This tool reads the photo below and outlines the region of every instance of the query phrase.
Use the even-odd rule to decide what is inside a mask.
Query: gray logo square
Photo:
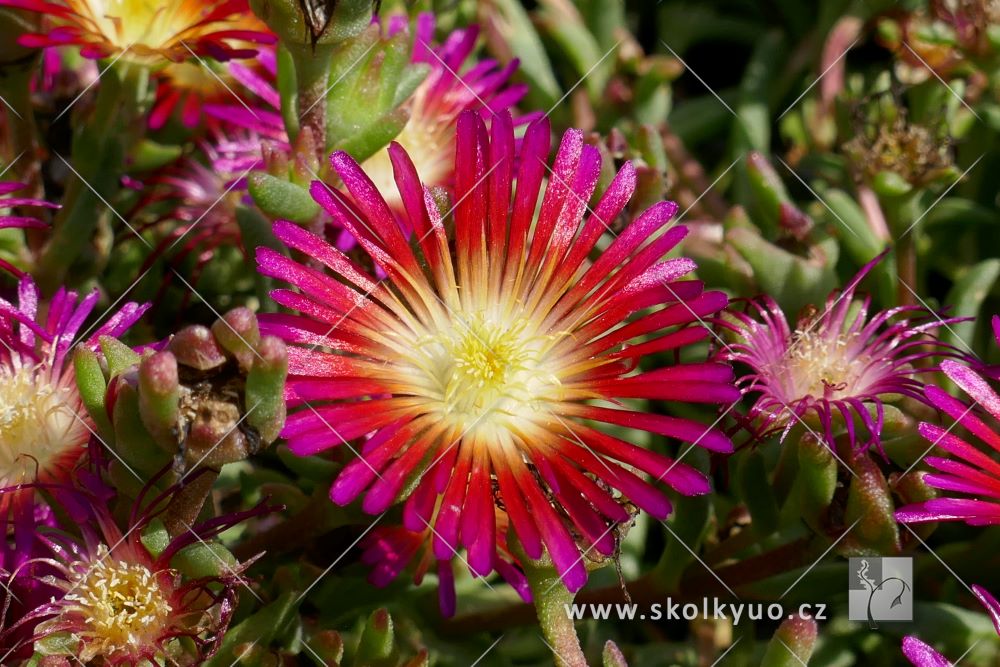
[[[912,559],[908,557],[864,557],[849,559],[849,620],[868,621],[871,628],[877,628],[878,621],[911,621],[913,617]]]

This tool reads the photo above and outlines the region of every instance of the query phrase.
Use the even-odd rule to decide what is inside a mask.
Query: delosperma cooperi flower
[[[708,479],[690,467],[603,431],[598,423],[644,430],[726,453],[733,447],[726,435],[693,420],[623,408],[619,399],[640,398],[724,405],[739,399],[730,366],[722,363],[680,363],[635,374],[644,355],[678,350],[710,335],[699,321],[725,307],[728,298],[684,277],[696,268],[688,258],[660,259],[684,237],[684,227],[668,227],[677,205],[664,201],[639,216],[594,260],[587,259],[635,189],[635,168],[624,165],[589,216],[586,205],[597,185],[601,156],[572,129],[564,135],[536,218],[536,206],[547,167],[550,133],[545,119],[529,126],[517,156],[511,116],[497,113],[488,131],[478,112],[465,112],[459,120],[455,164],[454,237],[446,232],[445,220],[406,152],[397,143],[388,148],[407,221],[402,223],[361,167],[344,152],[332,154],[331,163],[350,195],[316,181],[312,194],[336,222],[352,233],[392,286],[379,282],[325,241],[289,223],[277,222],[273,232],[289,247],[331,270],[332,276],[266,248],[258,248],[259,271],[299,288],[272,291],[275,301],[302,314],[263,316],[261,330],[285,338],[289,345],[289,417],[283,434],[293,452],[304,455],[338,447],[359,452],[332,484],[331,499],[343,505],[363,496],[363,510],[378,514],[405,497],[404,522],[411,531],[423,531],[434,518],[433,554],[444,561],[464,546],[472,573],[489,574],[497,557],[494,505],[502,506],[527,557],[538,559],[546,549],[568,588],[578,590],[586,581],[585,553],[613,554],[616,525],[631,520],[628,501],[662,519],[672,510],[660,483],[688,495],[708,492]],[[403,225],[413,230],[413,248],[407,240]],[[650,474],[652,481],[642,480],[632,469]],[[593,404],[609,400],[615,408]]]
[[[48,302],[40,302],[37,286],[29,276],[21,276],[18,286],[18,304],[10,303],[0,298],[0,451],[0,485],[5,486],[27,483],[62,481],[81,456],[94,427],[83,406],[75,380],[74,369],[68,354],[77,343],[95,349],[100,336],[119,336],[138,320],[148,307],[129,301],[97,328],[87,329],[83,341],[77,337],[99,299],[96,289],[80,300],[77,293],[60,288]]]
[[[77,45],[85,57],[101,58],[123,54],[129,59],[148,64],[157,64],[166,60],[179,61],[188,59],[192,52],[220,60],[252,56],[255,50],[232,45],[241,43],[270,42],[274,39],[265,32],[244,28],[242,22],[248,13],[247,0],[179,0],[169,3],[121,2],[108,3],[102,0],[0,0],[0,6],[12,7],[45,14],[53,26],[44,32],[23,35],[19,40],[23,46],[38,47]]]
[[[70,483],[39,485],[58,501],[65,518],[50,525],[15,525],[15,531],[30,529],[34,549],[45,553],[23,561],[16,569],[4,575],[4,592],[21,590],[27,578],[44,586],[51,596],[13,619],[0,617],[0,647],[9,652],[57,636],[64,651],[55,655],[73,655],[83,664],[100,664],[109,666],[151,664],[200,664],[217,650],[236,605],[238,589],[248,584],[241,575],[252,562],[230,563],[218,556],[213,568],[219,572],[190,577],[176,568],[174,557],[186,548],[204,545],[225,530],[251,518],[274,510],[261,505],[249,510],[225,514],[190,526],[172,538],[158,521],[184,487],[178,483],[159,493],[154,485],[164,477],[161,473],[149,481],[130,509],[128,530],[119,529],[108,507],[116,494],[95,477],[80,471]],[[14,488],[4,488],[2,494],[18,493]],[[88,476],[83,484],[78,483],[81,476]]]
[[[934,365],[922,365],[939,356],[955,356],[955,351],[933,336],[934,330],[957,320],[943,319],[922,307],[904,306],[879,311],[869,316],[871,297],[855,295],[861,281],[881,259],[881,255],[863,267],[844,289],[831,293],[822,312],[812,308],[792,328],[780,307],[768,295],[750,303],[746,312],[729,312],[730,318],[723,325],[733,331],[737,339],[722,352],[723,358],[750,369],[739,379],[745,393],[756,397],[748,417],[759,438],[778,430],[786,436],[793,427],[811,422],[831,446],[837,433],[847,433],[853,448],[866,448],[880,443],[886,403],[904,396],[926,403],[921,376],[935,370]]]

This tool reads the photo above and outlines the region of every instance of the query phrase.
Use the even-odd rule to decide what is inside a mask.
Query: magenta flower
[[[927,644],[914,636],[905,636],[902,642],[902,650],[905,656],[914,667],[953,667],[953,663]],[[977,585],[972,585],[972,591],[986,609],[992,620],[996,630],[1000,635],[1000,603],[985,589]]]
[[[954,355],[953,349],[936,339],[928,340],[927,333],[955,320],[940,320],[935,314],[917,306],[905,306],[880,311],[869,318],[870,296],[856,297],[854,292],[865,275],[881,260],[882,255],[863,267],[842,292],[832,292],[822,313],[812,309],[792,329],[780,307],[767,295],[749,304],[750,313],[730,313],[735,322],[724,322],[739,338],[722,353],[730,361],[745,364],[750,370],[738,380],[745,393],[758,396],[748,415],[759,438],[781,429],[783,438],[800,422],[817,426],[832,447],[836,430],[846,430],[853,447],[879,446],[886,403],[903,396],[926,402],[921,375],[937,370],[931,367],[918,367],[914,363],[939,355]],[[867,437],[858,432],[857,422],[864,426]]]
[[[631,520],[627,500],[661,519],[672,510],[660,482],[686,494],[708,493],[709,482],[700,472],[599,429],[598,422],[652,432],[726,453],[733,447],[726,435],[693,420],[623,408],[620,399],[635,398],[710,404],[731,403],[739,398],[730,366],[722,363],[680,363],[646,372],[634,372],[645,355],[676,351],[710,335],[697,319],[720,311],[728,298],[684,277],[696,267],[689,258],[660,259],[686,235],[683,227],[666,228],[678,208],[672,203],[658,203],[632,222],[594,262],[587,260],[609,225],[622,211],[636,187],[635,168],[625,164],[589,216],[586,212],[600,174],[600,155],[575,129],[565,133],[536,217],[535,213],[549,153],[550,129],[546,119],[530,125],[516,157],[511,116],[498,113],[489,131],[476,112],[465,112],[457,123],[455,236],[450,238],[433,197],[398,143],[389,148],[406,220],[401,222],[361,167],[346,152],[333,153],[331,163],[349,193],[315,182],[311,193],[337,223],[352,233],[393,287],[378,281],[325,241],[288,222],[275,223],[274,232],[287,246],[311,258],[309,267],[264,247],[257,251],[260,272],[298,287],[272,291],[274,301],[301,314],[263,316],[261,330],[290,342],[288,393],[290,413],[283,433],[292,451],[303,456],[344,446],[358,453],[338,476],[330,492],[334,503],[346,504],[363,495],[362,509],[377,515],[404,498],[411,531],[433,525],[434,557],[445,561],[464,546],[472,573],[485,576],[498,562],[494,502],[508,513],[511,526],[528,557],[538,559],[546,549],[568,587],[575,591],[586,582],[585,554],[593,548],[605,556],[614,552],[616,525]],[[413,230],[415,251],[403,230]],[[649,474],[653,481],[642,480],[632,469]],[[333,277],[311,267],[325,264]],[[656,309],[622,326],[634,314]]]
[[[409,108],[410,118],[395,140],[408,154],[427,186],[450,184],[453,175],[454,137],[459,115],[466,110],[478,110],[485,116],[513,107],[528,92],[525,84],[513,84],[509,81],[517,67],[516,60],[502,68],[495,60],[482,60],[467,68],[466,64],[474,50],[478,35],[477,26],[456,30],[440,46],[433,46],[435,19],[433,14],[423,13],[416,19],[412,62],[428,64],[430,72],[405,104]],[[231,63],[228,68],[233,76],[260,100],[249,108],[238,104],[205,105],[206,111],[224,123],[251,131],[254,135],[286,152],[290,151],[288,138],[280,111],[280,98],[276,87],[273,65],[263,62],[263,70],[259,72],[239,63]],[[362,167],[394,209],[401,209],[402,203],[395,193],[393,166],[387,150],[383,149],[363,162]],[[262,164],[260,143],[247,142],[241,146],[232,145],[226,157],[242,169]],[[387,34],[392,35],[406,29],[406,20],[398,16],[386,26]],[[263,55],[273,61],[273,53]]]
[[[168,59],[177,62],[188,59],[192,52],[221,60],[252,55],[254,49],[242,48],[248,43],[270,43],[274,37],[255,28],[260,22],[247,25],[249,10],[246,0],[176,0],[168,4],[137,2],[105,2],[101,0],[0,0],[0,5],[44,14],[48,25],[43,32],[22,35],[18,41],[25,47],[52,47],[76,45],[84,57],[96,59],[121,55],[145,64],[161,64]]]
[[[45,304],[40,305],[38,290],[29,275],[19,278],[17,305],[0,298],[0,487],[36,482],[49,483],[63,482],[84,451],[94,426],[82,404],[69,354],[76,344],[96,349],[99,336],[119,336],[139,318],[148,306],[129,302],[97,328],[88,331],[82,339],[76,337],[99,299],[96,289],[80,300],[76,293],[61,289]],[[5,503],[0,502],[0,511],[5,511]],[[28,498],[23,493],[16,498]]]
[[[962,521],[975,526],[1000,524],[1000,463],[953,432],[930,423],[921,423],[918,428],[921,435],[935,446],[942,449],[953,457],[926,456],[925,461],[939,472],[924,474],[923,479],[929,486],[945,491],[973,497],[938,498],[906,506],[896,512],[896,519],[905,523],[937,521]],[[946,360],[941,365],[942,371],[975,402],[971,407],[936,386],[926,387],[926,400],[996,452],[1000,450],[1000,436],[977,415],[976,406],[984,409],[995,418],[1000,418],[1000,398],[979,373],[953,360]],[[994,334],[1000,344],[1000,317],[993,316]]]
[[[119,529],[108,507],[115,494],[85,470],[80,475],[91,479],[87,489],[65,485],[45,485],[68,518],[62,525],[35,525],[31,536],[36,549],[41,548],[45,554],[25,560],[5,578],[7,590],[22,590],[28,582],[43,585],[50,596],[10,619],[10,624],[0,624],[0,649],[13,653],[49,637],[66,637],[65,650],[86,665],[94,661],[110,666],[152,663],[200,664],[216,651],[235,608],[238,589],[246,584],[241,575],[252,561],[225,567],[221,574],[186,578],[170,562],[183,548],[207,541],[246,519],[272,510],[263,506],[199,522],[177,537],[169,538],[162,527],[153,524],[182,487],[175,484],[147,503],[146,498],[162,474],[151,480],[133,506],[126,531]],[[162,530],[162,540],[148,533]],[[18,493],[9,487],[0,493]]]

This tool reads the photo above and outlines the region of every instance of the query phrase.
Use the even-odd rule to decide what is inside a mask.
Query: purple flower
[[[41,554],[25,560],[6,575],[4,583],[14,594],[32,584],[44,587],[49,596],[27,607],[21,599],[5,600],[4,609],[13,601],[21,612],[0,624],[0,651],[13,653],[51,636],[65,637],[64,650],[87,664],[97,660],[101,665],[118,666],[181,660],[181,664],[199,664],[217,650],[236,605],[238,589],[245,584],[241,575],[252,561],[231,565],[222,561],[220,573],[188,578],[171,563],[181,550],[211,540],[224,531],[249,518],[273,511],[264,505],[199,522],[172,538],[159,521],[173,497],[185,487],[178,483],[161,492],[155,487],[167,469],[149,481],[132,507],[126,531],[119,528],[109,508],[115,493],[89,470],[81,469],[70,484],[44,486],[60,506],[64,520],[54,525],[30,525],[33,548]],[[8,488],[0,491],[4,495],[19,493],[18,489]]]
[[[76,344],[96,349],[99,336],[119,336],[139,318],[149,306],[129,302],[96,329],[87,331],[83,340],[77,337],[99,298],[96,288],[81,300],[76,293],[60,288],[47,304],[40,304],[38,289],[30,276],[24,275],[19,280],[16,305],[0,298],[0,487],[33,482],[54,483],[62,482],[83,453],[94,427],[83,405],[76,384],[73,366],[67,355]],[[0,501],[0,511],[5,511],[7,501]]]
[[[472,572],[485,577],[498,563],[494,504],[501,504],[527,556],[536,560],[547,550],[569,589],[578,590],[586,581],[585,557],[615,553],[615,526],[632,521],[629,502],[662,519],[672,510],[662,485],[690,495],[708,493],[710,483],[699,471],[609,433],[605,424],[652,432],[727,454],[733,445],[724,434],[692,419],[628,409],[621,399],[640,398],[703,404],[728,404],[740,398],[727,363],[678,363],[640,373],[634,372],[645,356],[678,351],[708,337],[698,320],[718,312],[729,300],[686,277],[696,266],[689,258],[662,258],[681,241],[687,230],[670,224],[677,205],[661,201],[637,217],[595,260],[589,259],[608,226],[622,211],[636,188],[635,168],[626,163],[588,215],[601,170],[600,153],[575,129],[564,134],[545,190],[551,130],[545,119],[530,125],[517,152],[511,115],[499,113],[488,130],[479,113],[465,111],[457,124],[454,226],[442,219],[434,198],[401,145],[390,145],[398,193],[405,205],[405,222],[358,164],[344,152],[333,153],[331,164],[350,194],[314,182],[311,193],[337,224],[350,231],[388,279],[381,283],[325,241],[291,223],[275,223],[275,236],[314,261],[308,266],[268,248],[257,249],[259,271],[299,289],[274,289],[273,300],[299,314],[262,316],[261,330],[289,342],[289,416],[283,433],[292,452],[303,455],[349,446],[357,454],[338,476],[330,492],[334,502],[345,505],[363,497],[362,509],[375,515],[404,500],[405,527],[421,532],[434,520],[433,550],[442,561],[465,547]]]
[[[940,320],[935,313],[916,306],[903,306],[877,312],[869,318],[870,296],[856,297],[855,291],[861,281],[884,255],[864,266],[843,291],[831,293],[822,314],[811,308],[792,329],[778,305],[767,295],[749,304],[750,312],[730,314],[736,320],[723,323],[739,337],[724,353],[724,358],[748,366],[750,371],[739,379],[744,393],[758,396],[748,415],[759,438],[781,429],[783,438],[800,422],[819,428],[831,447],[836,433],[846,431],[853,448],[879,447],[887,402],[906,396],[926,403],[921,376],[937,369],[916,365],[937,355],[955,355],[953,348],[927,335],[944,324],[957,320]],[[868,436],[858,431],[858,421]]]

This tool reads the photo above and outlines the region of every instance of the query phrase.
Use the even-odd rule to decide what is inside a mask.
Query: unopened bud
[[[180,391],[177,361],[174,355],[167,350],[153,354],[140,362],[138,376],[139,411],[143,424],[156,441],[162,446],[169,448],[176,445]]]
[[[813,652],[816,642],[818,630],[816,620],[799,616],[795,616],[784,621],[775,633],[768,645],[764,656],[761,662],[761,667],[800,667],[807,664]]]
[[[193,325],[184,328],[172,337],[169,344],[169,348],[180,364],[203,371],[218,367],[224,364],[226,360],[223,350],[219,347],[211,330],[201,325]]]

